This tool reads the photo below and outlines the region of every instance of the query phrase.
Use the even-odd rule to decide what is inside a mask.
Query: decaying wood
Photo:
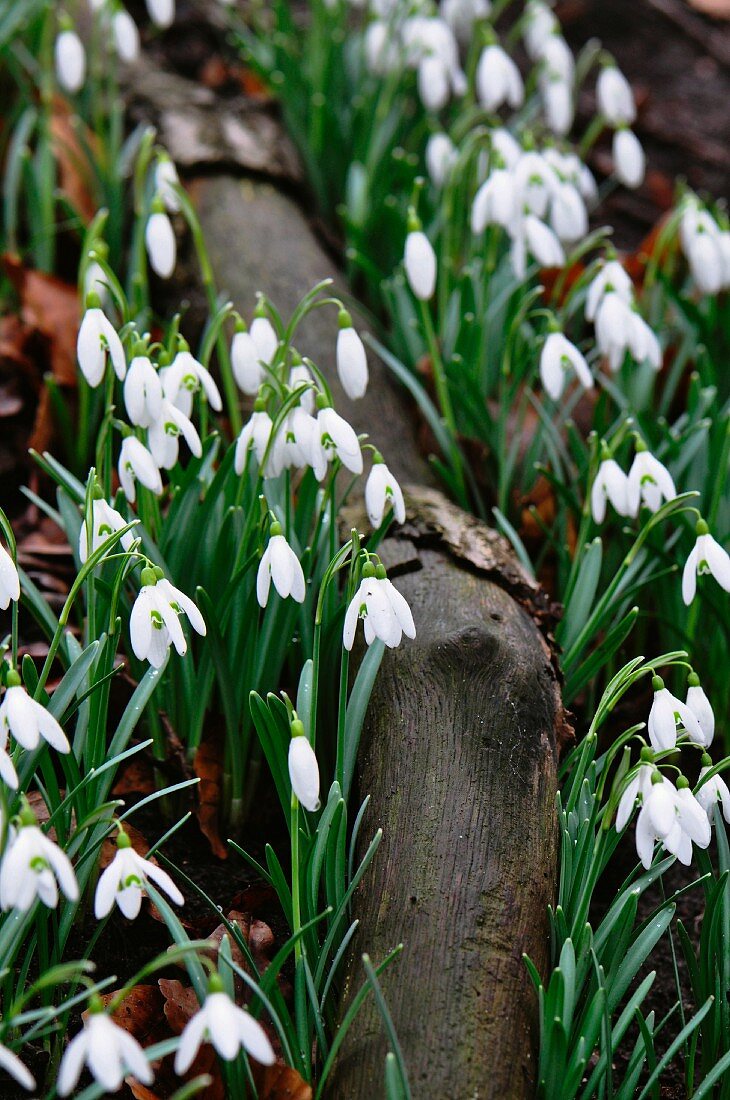
[[[355,895],[352,915],[360,921],[357,947],[348,958],[344,1009],[365,978],[359,955],[365,949],[376,962],[402,941],[403,953],[381,980],[407,1065],[414,1097],[519,1097],[531,1095],[535,1060],[535,1002],[521,955],[528,953],[541,969],[547,964],[546,910],[555,893],[556,832],[554,811],[556,742],[566,727],[550,643],[535,623],[549,631],[550,618],[540,592],[512,560],[502,539],[431,491],[408,491],[408,523],[383,544],[382,556],[413,611],[418,627],[417,639],[386,655],[376,684],[361,744],[358,771],[361,795],[371,796],[361,834],[365,843],[379,826],[385,831],[374,870]],[[371,1001],[347,1039],[328,1095],[343,1100],[364,1100],[383,1094],[383,1064],[388,1047],[378,1013]]]
[[[382,557],[415,613],[418,639],[385,656],[363,735],[359,788],[371,798],[361,836],[382,825],[386,839],[352,906],[361,926],[347,968],[343,1007],[363,976],[359,956],[366,949],[376,961],[398,942],[405,943],[403,956],[382,980],[410,1072],[414,1098],[520,1097],[529,1093],[535,1043],[535,1002],[521,955],[526,951],[541,968],[547,958],[547,905],[553,897],[556,867],[556,734],[564,724],[550,635],[554,609],[498,536],[435,493],[429,466],[417,449],[411,409],[376,356],[370,355],[371,385],[363,402],[348,402],[335,378],[335,318],[319,309],[309,316],[297,337],[298,350],[313,357],[333,385],[338,409],[376,444],[401,482],[410,482],[408,522],[382,545]],[[267,182],[207,175],[190,182],[220,289],[249,317],[260,289],[287,318],[304,292],[321,279],[335,274],[332,258],[320,247],[299,206]],[[351,1030],[329,1094],[347,1100],[373,1100],[383,1094],[384,1032],[370,1005]],[[335,292],[346,293],[338,278]]]

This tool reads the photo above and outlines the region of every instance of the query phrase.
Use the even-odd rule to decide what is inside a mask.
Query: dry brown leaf
[[[137,985],[127,993],[123,1001],[113,1013],[114,1021],[131,1034],[143,1045],[150,1045],[167,1036],[167,1030],[162,1014],[164,1000],[158,985]],[[103,1004],[108,1005],[117,997],[117,991],[102,996]]]
[[[25,267],[16,255],[4,254],[3,259],[5,269],[19,297],[21,305],[21,317],[26,324],[38,330],[49,341],[51,369],[55,379],[62,386],[76,386],[76,342],[81,313],[80,303],[77,288],[52,275]]]
[[[93,170],[83,145],[78,136],[78,129],[83,128],[84,142],[92,150],[97,148],[98,144],[96,137],[72,110],[68,102],[60,96],[55,96],[52,105],[50,128],[51,144],[58,168],[59,188],[65,195],[84,223],[88,225],[97,212],[98,204],[92,193]]]
[[[253,1073],[257,1089],[259,1100],[312,1100],[313,1092],[311,1085],[304,1081],[297,1071],[290,1067],[278,1063],[272,1066],[264,1067],[259,1067],[252,1063],[254,1068]]]
[[[197,816],[201,830],[208,840],[214,855],[221,859],[228,858],[228,850],[221,839],[219,832],[219,811],[223,773],[223,751],[221,738],[207,736],[201,743],[195,755],[193,767],[195,774],[199,779]]]

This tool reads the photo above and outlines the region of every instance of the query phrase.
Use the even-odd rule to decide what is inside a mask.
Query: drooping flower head
[[[316,812],[320,805],[320,780],[317,758],[305,732],[304,725],[296,716],[291,723],[291,738],[288,755],[288,768],[293,791],[300,803],[310,812]]]

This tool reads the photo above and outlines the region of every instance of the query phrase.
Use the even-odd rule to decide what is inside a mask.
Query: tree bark
[[[398,561],[396,584],[411,605],[418,628],[417,639],[386,655],[375,685],[360,748],[358,771],[361,794],[371,796],[360,835],[367,841],[382,826],[385,839],[353,901],[353,917],[360,921],[356,945],[347,962],[343,1010],[365,979],[360,953],[366,949],[375,964],[402,941],[403,952],[380,980],[403,1053],[414,1098],[515,1098],[532,1095],[536,1046],[536,1002],[522,956],[526,952],[542,971],[548,962],[547,906],[554,899],[556,856],[556,741],[562,735],[564,721],[551,647],[536,623],[551,613],[512,560],[502,569],[505,546],[471,517],[463,517],[465,534],[481,530],[482,549],[470,537],[471,562],[458,557],[452,540],[463,515],[436,494],[409,493],[409,520],[404,530],[383,545],[384,561]],[[374,1003],[370,998],[347,1037],[327,1095],[345,1100],[367,1100],[384,1094],[384,1059],[389,1046]],[[442,514],[447,537],[437,530],[437,515]]]

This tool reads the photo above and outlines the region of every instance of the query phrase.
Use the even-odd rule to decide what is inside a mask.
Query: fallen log
[[[524,1097],[532,1094],[536,1048],[536,1003],[521,956],[527,952],[541,970],[548,964],[545,914],[555,892],[556,838],[556,742],[562,734],[564,719],[550,645],[535,622],[547,623],[551,612],[519,571],[499,537],[434,493],[410,490],[407,525],[383,544],[383,560],[399,562],[397,584],[411,606],[419,629],[416,640],[387,655],[377,679],[360,747],[358,772],[361,796],[370,795],[361,835],[370,837],[378,826],[385,832],[374,870],[355,895],[352,914],[360,920],[359,948],[347,961],[344,1008],[365,979],[359,953],[365,949],[376,962],[402,940],[403,954],[380,979],[403,1053],[414,1098]],[[346,1039],[328,1095],[345,1100],[364,1100],[384,1094],[383,1073],[388,1044],[375,1004],[370,1000]],[[463,535],[467,557],[458,550]]]
[[[371,385],[364,401],[348,403],[337,384],[332,320],[319,309],[306,320],[300,350],[311,355],[332,382],[339,410],[380,448],[398,479],[421,486],[409,493],[409,521],[383,543],[382,558],[415,612],[418,639],[385,656],[364,731],[359,771],[360,792],[370,794],[366,835],[382,825],[386,838],[375,863],[353,900],[353,914],[361,923],[354,950],[345,967],[343,1010],[362,979],[361,953],[367,950],[376,961],[403,940],[404,954],[382,981],[409,1071],[414,1097],[522,1097],[530,1094],[534,1063],[536,1005],[521,955],[527,951],[541,969],[547,963],[547,906],[553,897],[556,877],[556,744],[564,724],[550,631],[553,613],[540,589],[523,571],[500,536],[450,504],[432,488],[431,470],[417,448],[413,414],[383,366],[370,356]],[[218,285],[246,315],[260,289],[288,316],[305,290],[333,272],[333,261],[317,241],[299,204],[266,182],[207,173],[190,181]],[[329,1094],[347,1100],[383,1096],[383,1061],[388,1045],[372,1005],[367,1006],[347,1036]],[[168,101],[167,124],[177,116]]]

